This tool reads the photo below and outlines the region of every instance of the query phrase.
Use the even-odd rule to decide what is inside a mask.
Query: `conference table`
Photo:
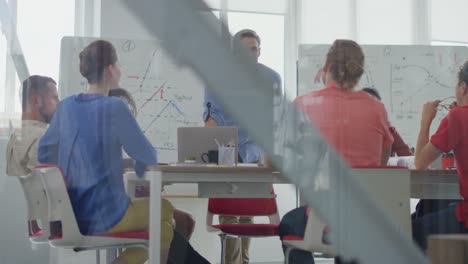
[[[260,167],[232,167],[210,166],[174,166],[169,165],[150,167],[142,178],[138,178],[133,171],[125,174],[129,195],[133,196],[132,192],[139,181],[148,181],[151,192],[150,199],[150,219],[151,227],[149,231],[149,258],[148,263],[154,264],[160,262],[160,222],[161,200],[161,192],[156,190],[161,190],[163,185],[169,184],[186,183],[194,183],[198,184],[198,197],[235,198],[259,198],[274,197],[271,193],[271,184],[283,183],[288,184],[286,180],[282,179],[279,173],[275,173],[272,169]]]
[[[133,187],[139,184],[143,181],[149,183],[150,190],[161,190],[163,184],[194,183],[198,184],[198,196],[209,198],[257,198],[274,197],[271,193],[271,184],[289,184],[289,181],[282,177],[280,173],[269,168],[257,167],[230,167],[208,166],[192,166],[188,165],[176,166],[168,165],[150,167],[142,178],[137,177],[133,171],[127,171],[125,176],[128,186],[129,195],[132,196]],[[410,171],[410,197],[421,199],[460,199],[457,171],[427,170],[425,171]],[[150,197],[150,219],[151,227],[149,233],[149,263],[154,264],[160,262],[160,225],[161,191],[152,191]],[[379,169],[379,173],[385,174],[387,169]]]
[[[411,198],[424,199],[461,199],[459,188],[459,184],[458,175],[456,170],[423,170],[419,171],[415,170],[411,170],[410,177],[410,192]]]

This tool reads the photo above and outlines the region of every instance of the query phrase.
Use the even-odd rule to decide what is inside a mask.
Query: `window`
[[[17,1],[17,34],[31,75],[37,74],[49,76],[53,78],[58,82],[59,72],[60,49],[61,37],[74,35],[74,24],[75,4],[75,0],[46,0],[42,1],[30,0]],[[15,89],[15,92],[11,95],[15,98],[4,98],[7,100],[14,100],[14,112],[18,113],[21,112],[20,91],[21,82],[17,77],[14,87],[6,87],[6,89]],[[1,82],[5,76],[0,77]]]
[[[431,41],[431,45],[434,46],[467,46],[468,48],[468,42],[462,42],[444,41],[433,41],[435,40]]]
[[[6,71],[7,47],[7,43],[5,38],[3,34],[0,37],[0,98],[5,98],[6,94],[5,84],[6,82]],[[5,112],[5,101],[7,100],[0,100],[0,113]]]
[[[461,42],[468,43],[468,35],[465,30],[462,29],[466,22],[466,10],[468,10],[468,1],[464,0],[431,0],[431,9],[430,13],[431,17],[431,37],[433,41]]]
[[[413,14],[412,1],[402,0],[385,1],[359,0],[356,9],[357,31],[357,40],[362,44],[411,44],[413,39],[413,29],[412,24]]]
[[[299,34],[300,34],[299,43],[331,43],[337,38],[352,38],[353,26],[351,22],[354,18],[351,13],[351,1],[345,0],[336,0],[318,1],[302,0],[301,3],[300,17],[301,19],[300,23],[301,25]]]

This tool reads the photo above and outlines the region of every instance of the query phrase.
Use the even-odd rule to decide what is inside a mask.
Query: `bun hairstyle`
[[[90,84],[94,84],[102,81],[104,70],[107,66],[112,65],[116,63],[118,59],[116,51],[114,47],[110,42],[103,40],[98,40],[93,42],[81,51],[79,55],[80,63],[80,72],[82,76],[86,78]]]
[[[460,70],[458,74],[458,81],[461,82],[466,82],[464,83],[468,84],[468,61],[466,61],[460,69]]]
[[[328,70],[331,75],[332,79],[344,89],[349,90],[353,89],[354,87],[359,81],[364,71],[364,54],[360,46],[355,41],[349,40],[335,40],[335,41],[327,53],[326,62],[329,68]]]

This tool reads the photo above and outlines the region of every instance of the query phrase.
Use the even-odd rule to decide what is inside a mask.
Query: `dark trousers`
[[[464,223],[457,220],[455,212],[456,204],[452,204],[445,208],[433,213],[428,214],[422,217],[416,219],[412,221],[412,226],[413,238],[418,245],[424,250],[428,249],[427,248],[427,239],[429,235],[436,234],[468,233],[468,229],[466,228]]]
[[[308,218],[307,213],[307,206],[303,206],[298,208],[294,209],[286,214],[280,222],[279,231],[280,238],[287,235],[293,235],[302,237],[304,236]],[[289,263],[294,264],[305,264],[314,263],[313,253],[301,250],[291,250],[289,258]],[[356,261],[350,261],[346,262],[341,260],[340,257],[335,257],[335,264],[352,264],[359,263]],[[285,247],[283,245],[283,251],[285,251]],[[324,239],[324,237],[321,238]]]
[[[171,264],[208,264],[210,263],[193,248],[185,237],[184,237],[176,231],[174,231],[174,236],[172,241],[170,247],[168,258],[168,263]]]
[[[279,226],[279,235],[281,239],[285,236],[289,235],[293,235],[301,237],[305,236],[304,235],[308,217],[306,213],[307,206],[302,206],[286,213],[282,219]],[[294,264],[311,264],[315,263],[314,260],[313,255],[311,252],[295,249],[290,252],[289,259],[289,263]],[[285,251],[285,247],[283,245],[283,251]]]
[[[447,208],[452,204],[456,204],[459,200],[447,200],[427,199],[421,199],[418,203],[415,211],[412,215],[412,220],[415,220],[424,216]]]

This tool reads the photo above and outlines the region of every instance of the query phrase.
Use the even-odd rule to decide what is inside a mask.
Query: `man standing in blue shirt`
[[[262,158],[262,149],[250,139],[244,130],[240,128],[238,124],[227,114],[213,96],[205,89],[204,107],[203,118],[206,127],[227,126],[238,127],[238,136],[239,162],[248,163],[258,163]],[[283,94],[280,75],[272,69],[258,62],[258,58],[260,55],[260,46],[261,42],[260,38],[255,31],[248,29],[244,29],[234,35],[233,48],[238,49],[240,48],[235,46],[238,42],[250,51],[258,66],[257,70],[258,74],[262,74],[267,78],[271,78],[273,81],[274,99],[273,97],[274,111],[274,120],[277,125],[280,118],[279,115],[283,98]],[[250,239],[246,238],[238,239],[228,238],[226,242],[225,259],[225,264],[247,264],[249,261],[249,249]],[[220,216],[219,221],[223,224],[243,223],[244,224],[253,223],[252,217],[242,217]]]

